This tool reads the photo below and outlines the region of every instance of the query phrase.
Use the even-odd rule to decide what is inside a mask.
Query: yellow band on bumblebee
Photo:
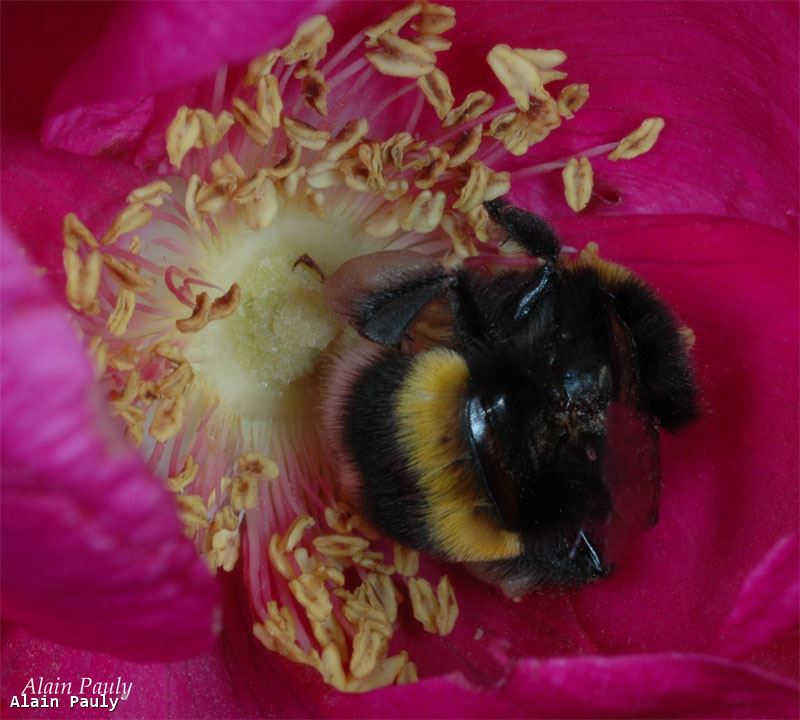
[[[452,350],[440,348],[417,355],[397,397],[396,411],[399,428],[399,439],[427,505],[426,521],[432,536],[440,550],[454,561],[480,561],[504,559],[519,556],[523,548],[521,537],[501,527],[488,498],[480,491],[470,459],[469,450],[463,429],[463,411],[469,376],[464,357]]]

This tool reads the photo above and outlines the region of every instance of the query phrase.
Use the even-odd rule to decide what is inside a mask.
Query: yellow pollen
[[[562,173],[566,200],[573,211],[579,212],[587,206],[591,197],[593,182],[593,172],[591,164],[586,157],[570,158]]]
[[[405,582],[416,617],[429,632],[445,635],[452,631],[458,615],[458,608],[452,586],[447,576],[441,576],[435,591],[427,579],[414,577],[418,571],[418,553],[395,545],[395,559],[402,558],[405,574],[388,565],[386,573],[370,572],[360,580],[348,581],[343,571],[365,559],[378,563],[384,560],[384,553],[373,549],[368,538],[354,534],[362,523],[357,517],[340,508],[327,507],[324,514],[326,523],[336,534],[320,534],[308,541],[309,532],[317,525],[310,516],[299,515],[282,534],[273,535],[269,543],[271,564],[286,580],[298,608],[280,607],[274,602],[269,603],[264,621],[254,626],[254,634],[267,647],[295,661],[315,667],[327,682],[346,692],[361,692],[395,682],[404,683],[417,681],[417,670],[404,651],[394,656],[389,653],[404,596],[399,586]],[[300,640],[296,631],[299,621],[296,612],[302,612],[311,628],[317,647]],[[299,572],[287,558],[293,557]]]
[[[391,32],[386,32],[378,37],[378,42],[383,52],[367,52],[366,57],[381,74],[399,77],[417,78],[430,73],[435,67],[436,57],[433,51],[425,47],[404,39]]]
[[[102,254],[102,260],[110,275],[117,283],[131,292],[144,294],[150,291],[154,285],[153,281],[145,277],[139,272],[135,268],[132,262],[126,261],[122,261],[112,255],[106,254]]]
[[[456,24],[454,8],[429,2],[424,2],[421,7],[421,20],[412,24],[413,29],[423,35],[433,36],[438,35],[451,29]]]
[[[520,110],[527,111],[530,106],[529,98],[533,97],[541,101],[546,101],[550,96],[544,88],[541,75],[536,65],[526,58],[518,51],[514,50],[507,45],[502,44],[494,47],[487,56],[488,63],[508,92],[515,101]]]
[[[408,581],[408,585],[409,593],[413,609],[414,616],[423,626],[427,632],[435,633],[439,631],[435,623],[435,619],[439,613],[439,602],[434,594],[430,583],[426,580],[411,577]]]
[[[315,65],[326,53],[327,45],[333,37],[334,31],[327,18],[323,15],[318,15],[310,18],[300,25],[289,44],[282,51],[283,57],[287,64],[292,64],[304,60],[310,60]]]
[[[395,543],[394,550],[394,562],[397,572],[405,576],[415,576],[419,569],[419,553],[416,551]]]
[[[233,106],[233,115],[236,120],[244,129],[252,140],[259,145],[266,146],[269,142],[272,136],[273,128],[263,117],[240,98],[234,98],[232,102]]]
[[[166,484],[169,490],[177,493],[182,491],[194,481],[197,475],[198,467],[195,463],[191,455],[188,455],[180,473],[174,477],[168,478]]]
[[[678,331],[683,343],[687,350],[691,350],[695,344],[696,338],[694,331],[690,327],[686,326],[682,326]]]
[[[134,293],[129,290],[122,288],[119,292],[114,310],[109,316],[106,324],[109,331],[116,336],[121,336],[125,334],[128,324],[134,313],[136,301],[136,297]]]
[[[438,69],[435,69],[418,79],[417,83],[425,96],[434,108],[439,119],[442,120],[448,115],[454,104],[455,100],[451,90],[449,81],[446,75]]]
[[[85,261],[82,261],[78,253],[69,246],[64,249],[63,258],[67,279],[66,295],[69,302],[74,309],[83,311],[91,315],[97,314],[99,310],[99,304],[96,299],[100,281],[102,265],[102,257],[98,251],[92,250]]]
[[[97,248],[98,244],[94,236],[77,217],[74,213],[69,213],[64,220],[63,232],[64,236],[65,244],[68,248],[76,252],[78,251],[82,242],[91,248]]]
[[[422,7],[422,3],[413,3],[395,12],[383,21],[377,25],[366,29],[364,34],[369,38],[365,44],[368,48],[377,46],[377,38],[388,32],[398,33],[405,24],[413,17],[420,13]]]
[[[638,128],[621,140],[617,146],[607,157],[612,160],[625,159],[632,159],[649,151],[655,144],[665,125],[663,118],[655,117],[644,120]]]
[[[185,399],[181,396],[173,398],[166,397],[159,401],[149,429],[149,432],[152,438],[159,442],[165,442],[175,436],[183,423],[185,407]]]
[[[118,214],[109,230],[102,236],[101,243],[104,245],[112,244],[120,235],[131,232],[146,225],[152,218],[152,210],[148,209],[143,202],[138,202],[128,206]]]
[[[572,84],[564,87],[560,93],[557,102],[558,111],[561,116],[567,119],[574,119],[574,113],[580,109],[588,99],[589,95],[589,88],[588,84]]]
[[[166,181],[158,180],[137,189],[128,195],[127,202],[131,204],[144,203],[156,207],[160,207],[164,201],[163,195],[172,193],[172,188]]]

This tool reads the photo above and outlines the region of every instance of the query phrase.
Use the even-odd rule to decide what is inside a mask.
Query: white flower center
[[[348,225],[319,219],[303,208],[288,203],[267,229],[254,231],[236,222],[223,231],[238,236],[223,248],[209,254],[203,276],[212,283],[225,288],[236,282],[242,293],[238,310],[225,322],[211,323],[196,334],[185,353],[195,372],[225,404],[242,416],[252,419],[273,419],[289,406],[304,377],[312,371],[323,353],[339,332],[339,324],[325,305],[322,289],[322,279],[315,270],[298,260],[304,256],[314,262],[326,276],[351,257],[380,249],[375,240]]]

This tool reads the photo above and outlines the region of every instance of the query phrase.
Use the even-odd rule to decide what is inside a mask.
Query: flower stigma
[[[322,448],[316,414],[324,361],[337,348],[343,328],[324,303],[323,280],[351,257],[386,249],[411,249],[438,257],[450,268],[477,254],[514,253],[492,241],[484,202],[507,194],[513,177],[562,170],[566,202],[577,213],[592,201],[593,170],[589,158],[605,152],[613,160],[633,158],[651,149],[665,123],[650,117],[621,142],[585,149],[577,156],[509,173],[491,167],[505,155],[522,155],[575,115],[590,96],[587,84],[563,84],[566,55],[558,50],[493,47],[486,60],[512,101],[498,107],[494,96],[482,89],[456,99],[446,74],[436,67],[438,56],[453,44],[443,36],[456,24],[454,8],[418,1],[354,37],[328,58],[334,29],[322,14],[304,21],[288,44],[252,60],[243,73],[221,69],[210,109],[181,107],[165,132],[170,169],[147,186],[133,189],[110,227],[95,235],[74,213],[64,219],[66,294],[96,366],[100,386],[120,427],[173,494],[182,524],[213,572],[241,567],[254,619],[253,632],[266,648],[316,671],[336,689],[355,693],[417,679],[417,666],[397,644],[398,606],[406,601],[416,622],[430,634],[449,635],[458,619],[458,604],[449,578],[421,570],[417,552],[390,543],[342,503],[333,467]],[[350,107],[369,109],[364,115],[350,113]],[[546,86],[562,83],[556,96]]]

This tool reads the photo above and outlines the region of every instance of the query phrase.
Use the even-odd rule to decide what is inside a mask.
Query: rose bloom
[[[796,3],[457,3],[455,28],[449,11],[430,5],[378,25],[403,5],[375,3],[5,4],[2,8],[2,703],[5,717],[81,716],[82,710],[10,708],[29,678],[78,682],[82,676],[134,684],[115,712],[120,717],[653,717],[785,717],[798,715],[797,7]],[[358,523],[338,506],[334,472],[313,418],[315,367],[339,331],[323,304],[315,267],[289,262],[308,252],[327,274],[350,257],[392,246],[445,256],[448,264],[498,249],[482,233],[481,201],[509,190],[512,202],[551,219],[568,249],[597,243],[602,257],[624,264],[652,284],[697,338],[692,353],[702,400],[701,420],[679,435],[662,437],[663,486],[659,524],[636,539],[611,577],[576,591],[530,593],[515,603],[455,565],[392,556],[392,543],[367,535],[371,550],[356,559],[360,577],[383,577],[393,561],[440,591],[436,621],[417,622],[407,578],[392,574],[394,602],[381,595],[389,640],[369,662],[356,652],[355,587],[313,541],[335,532],[361,538]],[[588,84],[544,126],[526,123],[485,59],[499,43],[515,48],[560,48],[569,59],[532,55],[553,98],[568,84]],[[664,128],[649,153],[614,161],[608,154],[646,118],[664,118]],[[562,170],[578,156],[591,160],[594,178],[590,193],[566,203]],[[383,177],[373,143],[386,142],[395,168],[417,161],[410,186]],[[334,619],[316,619],[314,587],[296,584],[315,573],[328,583]],[[434,61],[452,91],[425,96],[413,77],[432,74]]]

